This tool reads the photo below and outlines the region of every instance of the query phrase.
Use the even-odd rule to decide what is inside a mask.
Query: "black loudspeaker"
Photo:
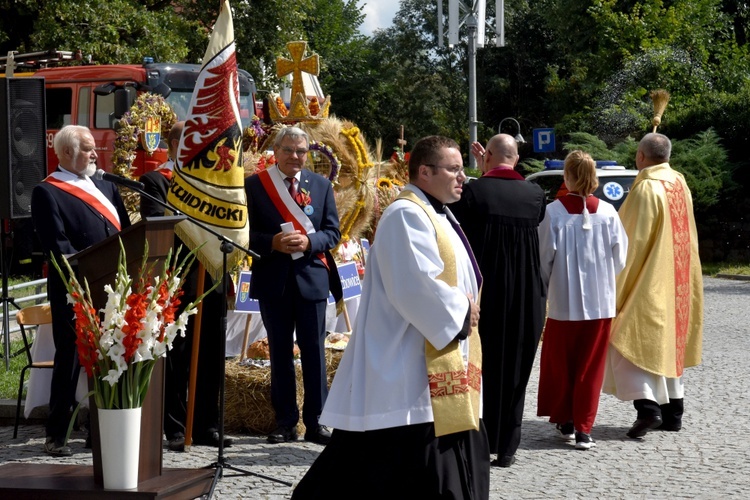
[[[17,219],[31,216],[31,194],[34,187],[46,177],[47,164],[45,90],[44,78],[26,77],[0,78],[0,219]]]

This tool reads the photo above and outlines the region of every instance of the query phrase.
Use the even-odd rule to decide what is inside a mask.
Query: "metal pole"
[[[468,53],[469,75],[469,149],[471,144],[477,140],[477,123],[476,96],[476,47],[477,21],[473,12],[466,18],[466,25],[468,29]],[[470,168],[476,168],[476,162],[472,154],[468,154]]]

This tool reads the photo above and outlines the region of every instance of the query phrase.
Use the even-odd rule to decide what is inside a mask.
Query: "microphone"
[[[101,169],[97,169],[93,177],[99,180],[104,180],[138,191],[142,191],[146,188],[143,183],[120,176],[114,174],[108,173]]]

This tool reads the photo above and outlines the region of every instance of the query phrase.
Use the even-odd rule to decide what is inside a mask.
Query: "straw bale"
[[[240,365],[237,359],[226,364],[225,397],[225,430],[230,433],[247,432],[253,434],[268,434],[276,428],[275,416],[271,402],[270,387],[270,367],[264,368]],[[344,351],[326,349],[327,375],[329,386],[332,381]],[[298,364],[296,368],[297,388],[297,404],[301,410],[303,402],[303,389],[301,368]],[[300,434],[305,432],[304,426],[301,421],[297,429]]]

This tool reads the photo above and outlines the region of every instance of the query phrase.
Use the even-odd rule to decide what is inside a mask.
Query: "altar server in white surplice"
[[[334,428],[331,441],[296,488],[292,498],[351,498],[353,491],[367,491],[370,498],[390,498],[395,490],[402,498],[435,498],[440,497],[486,499],[489,494],[489,448],[481,416],[481,348],[476,327],[479,317],[478,296],[482,278],[464,235],[445,204],[459,200],[465,178],[459,146],[452,140],[434,135],[416,142],[408,163],[411,183],[385,211],[377,227],[377,238],[369,254],[361,302],[353,334],[336,373],[320,422]]]

